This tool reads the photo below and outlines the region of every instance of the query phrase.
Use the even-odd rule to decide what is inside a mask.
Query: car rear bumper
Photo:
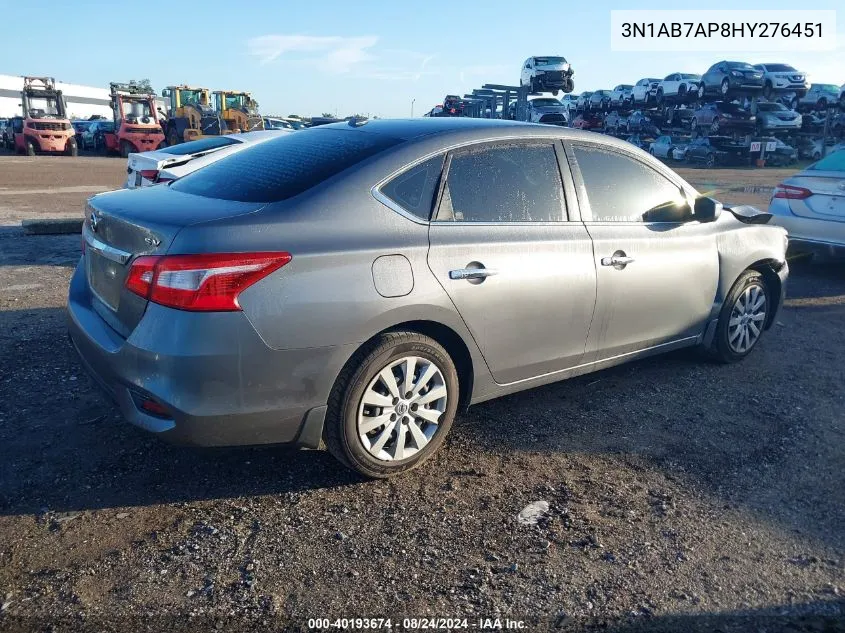
[[[150,304],[143,318],[127,340],[110,328],[94,309],[83,266],[78,266],[71,281],[67,307],[69,336],[85,368],[117,404],[126,420],[170,442],[202,446],[220,446],[287,443],[316,448],[319,444],[328,396],[334,380],[351,351],[344,346],[293,350],[271,350],[241,312],[213,313],[192,313]],[[149,398],[165,408],[167,415],[157,416],[140,408]]]

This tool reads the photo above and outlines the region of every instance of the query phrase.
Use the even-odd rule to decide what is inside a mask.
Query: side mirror
[[[721,214],[723,207],[721,203],[710,197],[699,197],[694,201],[693,218],[703,223],[715,221]]]

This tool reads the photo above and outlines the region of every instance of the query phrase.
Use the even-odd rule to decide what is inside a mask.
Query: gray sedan
[[[802,116],[798,113],[785,107],[783,104],[775,102],[761,102],[757,104],[756,119],[756,126],[759,131],[782,130],[787,130],[800,131],[802,127]]]
[[[90,199],[84,226],[84,252],[70,283],[68,306],[70,336],[84,364],[134,424],[166,439],[202,445],[289,443],[315,448],[325,445],[341,462],[369,477],[387,477],[418,465],[442,444],[457,413],[469,405],[676,348],[695,347],[723,362],[739,361],[751,352],[774,321],[787,275],[785,230],[765,225],[768,216],[748,207],[726,208],[705,197],[650,155],[616,139],[553,126],[454,118],[335,123],[258,144],[166,185],[101,194]]]

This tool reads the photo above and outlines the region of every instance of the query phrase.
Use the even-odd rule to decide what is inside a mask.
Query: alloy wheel
[[[408,459],[426,446],[438,431],[440,418],[447,408],[448,392],[442,371],[433,361],[416,356],[407,356],[392,361],[376,374],[365,390],[358,408],[357,427],[359,438],[365,450],[377,459],[384,461],[395,461]]]
[[[766,317],[767,302],[765,289],[760,284],[751,284],[738,297],[732,309],[728,327],[728,341],[731,348],[736,353],[743,354],[750,350],[758,340],[762,331]]]
[[[729,81],[727,79],[723,79],[721,86],[721,89],[722,95],[727,95],[730,89]]]

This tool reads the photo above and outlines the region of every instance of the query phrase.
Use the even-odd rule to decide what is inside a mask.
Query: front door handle
[[[604,266],[611,266],[619,268],[623,268],[629,264],[635,261],[635,259],[626,255],[623,251],[617,251],[610,257],[605,257],[601,259],[601,264]]]
[[[483,268],[466,268],[464,269],[458,269],[449,271],[449,278],[453,280],[481,280],[486,278],[486,277],[498,274],[498,270]]]

